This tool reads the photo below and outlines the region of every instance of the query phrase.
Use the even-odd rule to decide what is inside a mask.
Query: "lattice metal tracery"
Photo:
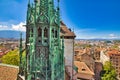
[[[36,73],[39,74],[39,76],[38,77],[40,77],[43,76],[43,78],[46,76],[46,72],[48,68],[48,47],[38,46],[36,47],[36,54],[35,54],[35,67],[36,67]],[[40,76],[40,75],[42,75]],[[44,80],[44,79],[43,79]]]

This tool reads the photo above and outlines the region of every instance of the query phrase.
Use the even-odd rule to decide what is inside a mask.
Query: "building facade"
[[[111,62],[113,67],[114,67],[117,74],[117,78],[120,79],[120,61],[119,63],[120,59],[120,52],[114,53],[115,52],[111,53],[110,58],[110,62]]]
[[[120,59],[120,51],[116,49],[110,49],[108,50],[104,53],[108,58],[107,57],[106,61],[110,61],[113,67],[114,68],[117,75],[117,79],[119,80],[120,78],[120,61],[119,63]],[[101,60],[103,61],[104,58],[105,61],[105,57]],[[104,61],[104,63],[105,63],[105,62]]]

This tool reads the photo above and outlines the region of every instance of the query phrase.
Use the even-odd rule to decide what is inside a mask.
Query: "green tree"
[[[5,55],[1,58],[2,63],[13,65],[19,66],[17,65],[19,65],[19,51],[20,50],[16,49],[12,51],[10,51]]]
[[[101,79],[104,80],[117,80],[116,76],[117,78],[117,74],[114,68],[111,63],[112,62],[107,61],[107,63],[106,61],[103,67],[103,70],[101,74]]]

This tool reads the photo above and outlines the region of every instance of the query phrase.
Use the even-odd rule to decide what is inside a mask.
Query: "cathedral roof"
[[[72,29],[68,29],[66,25],[61,21],[61,27],[60,36],[64,36],[66,38],[75,38],[76,37],[75,33],[70,30]]]

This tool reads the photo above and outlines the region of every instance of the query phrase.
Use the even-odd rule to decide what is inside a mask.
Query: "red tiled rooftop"
[[[61,31],[60,35],[66,37],[75,37],[77,36],[73,33],[75,32],[73,32],[67,28],[65,24],[61,21],[61,29],[60,33]]]
[[[18,67],[14,66],[7,65],[3,64],[0,64],[0,80],[16,80],[18,72]]]
[[[113,49],[108,51],[107,50],[107,54],[110,56],[114,54],[120,55],[120,51],[118,50]]]
[[[75,66],[79,68],[78,69],[77,77],[83,79],[92,79],[94,75],[94,72],[91,71],[84,62],[76,61],[74,61]]]
[[[95,75],[94,74],[87,66],[84,62],[76,61],[74,61],[75,66],[78,67],[78,73],[83,73],[91,75]]]

